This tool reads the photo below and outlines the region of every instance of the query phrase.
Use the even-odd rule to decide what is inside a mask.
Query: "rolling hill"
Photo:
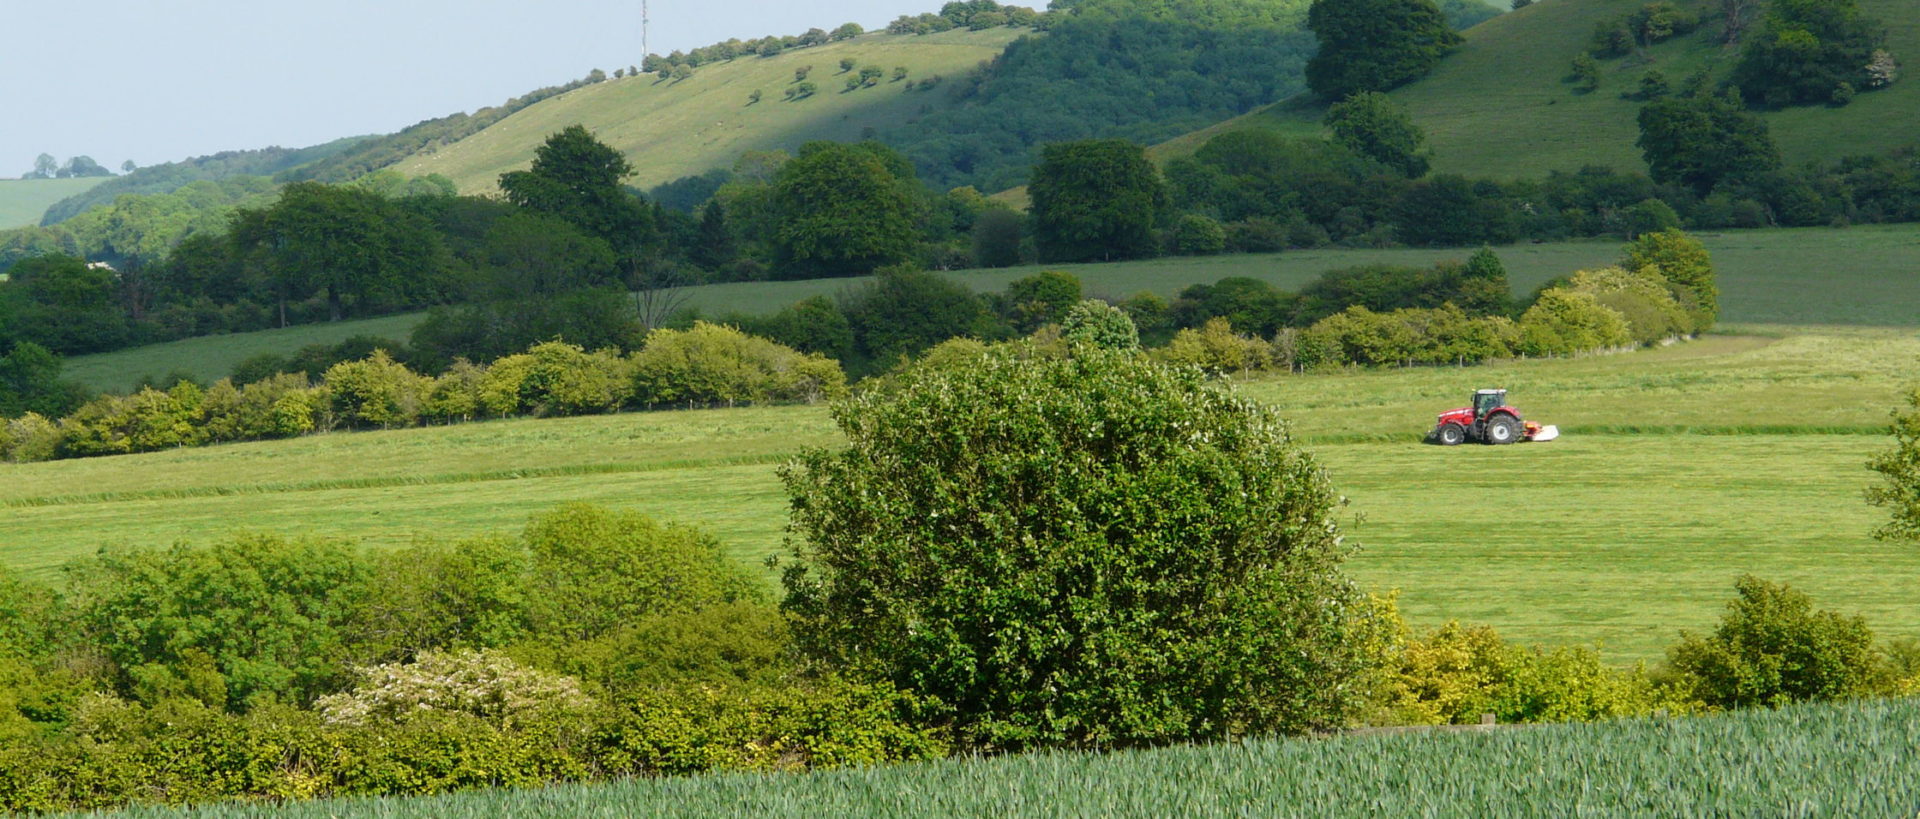
[[[1658,69],[1675,85],[1704,67],[1723,79],[1738,54],[1719,45],[1720,27],[1711,21],[1693,33],[1650,48],[1645,63],[1633,57],[1602,61],[1603,82],[1596,92],[1582,94],[1566,81],[1572,58],[1583,50],[1597,24],[1628,14],[1643,5],[1643,0],[1544,0],[1483,23],[1465,32],[1466,44],[1425,79],[1392,92],[1428,133],[1436,172],[1499,178],[1523,178],[1595,164],[1643,172],[1646,167],[1636,146],[1638,102],[1623,98],[1649,69]],[[1885,90],[1862,95],[1845,108],[1803,107],[1764,114],[1788,164],[1885,151],[1920,140],[1914,126],[1920,106],[1920,83],[1909,78]],[[1298,135],[1318,135],[1325,105],[1298,97],[1163,143],[1153,153],[1162,160],[1191,153],[1215,134],[1246,127],[1261,127]],[[1909,0],[1860,0],[1861,9],[1888,26],[1890,49],[1906,63],[1920,58],[1920,6]]]
[[[745,151],[793,148],[811,139],[859,140],[869,133],[922,115],[952,102],[945,90],[907,91],[909,83],[937,76],[953,82],[983,61],[991,60],[1027,30],[996,28],[980,31],[957,30],[920,36],[873,33],[845,41],[786,51],[771,58],[750,57],[704,66],[683,81],[663,81],[649,75],[606,81],[545,100],[457,143],[404,159],[393,168],[409,175],[443,174],[468,193],[491,191],[500,173],[525,167],[543,138],[571,124],[585,124],[599,139],[625,152],[637,171],[628,181],[643,188],[732,164]],[[882,81],[877,86],[847,92],[838,65],[844,57],[891,72],[896,67],[908,68],[907,82]],[[784,90],[795,83],[795,69],[813,66],[809,79],[820,88],[812,97],[784,100]],[[759,89],[762,101],[749,104],[749,95]]]
[[[82,194],[112,179],[112,176],[71,179],[0,180],[0,230],[39,224],[43,215],[49,207],[62,200]]]

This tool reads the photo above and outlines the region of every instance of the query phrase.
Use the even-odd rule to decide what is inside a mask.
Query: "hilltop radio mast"
[[[648,41],[650,24],[648,0],[642,0],[641,4],[642,8],[641,32],[642,34],[642,59],[650,54],[649,45]]]

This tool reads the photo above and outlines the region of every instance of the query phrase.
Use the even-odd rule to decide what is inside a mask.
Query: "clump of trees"
[[[1427,75],[1443,57],[1463,42],[1433,0],[1315,0],[1308,10],[1307,25],[1319,40],[1319,50],[1304,68],[1307,83],[1316,94],[1336,102],[1358,93],[1387,91]]]
[[[1885,27],[1862,12],[1855,0],[1776,0],[1768,9],[1758,30],[1749,37],[1730,80],[1749,103],[1773,108],[1810,104],[1846,105],[1858,93],[1886,87],[1897,77],[1897,64],[1885,48]]]

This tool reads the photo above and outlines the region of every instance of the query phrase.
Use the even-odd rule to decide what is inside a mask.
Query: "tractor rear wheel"
[[[1520,438],[1521,432],[1520,425],[1516,419],[1507,415],[1499,415],[1486,421],[1484,436],[1485,443],[1494,445],[1509,444],[1516,442]]]
[[[1466,428],[1458,423],[1447,423],[1438,427],[1434,434],[1435,443],[1445,446],[1454,446],[1463,443],[1466,438]]]

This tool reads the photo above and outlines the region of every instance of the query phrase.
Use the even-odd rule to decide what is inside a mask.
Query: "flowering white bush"
[[[361,683],[353,690],[320,698],[314,705],[328,722],[357,725],[375,721],[396,721],[416,712],[433,711],[465,713],[508,724],[548,714],[583,711],[594,705],[574,678],[527,667],[496,651],[469,651],[452,653],[422,653],[414,663],[380,665],[359,669]]]

